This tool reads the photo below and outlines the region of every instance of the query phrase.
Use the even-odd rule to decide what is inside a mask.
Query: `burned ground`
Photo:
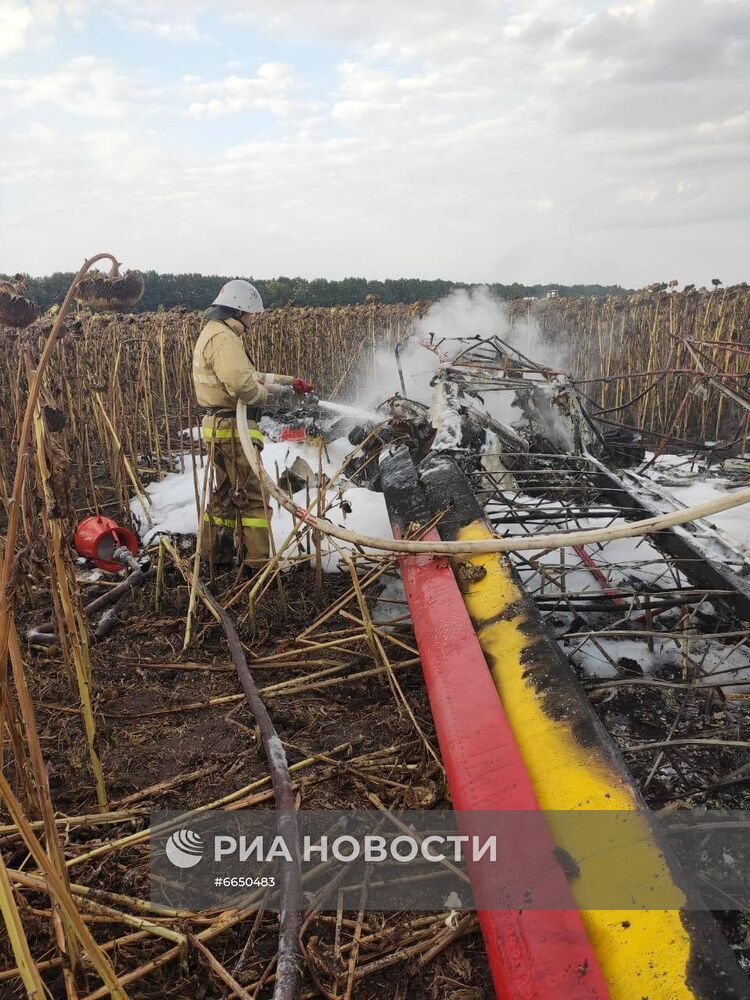
[[[203,610],[189,649],[181,651],[189,592],[180,574],[169,570],[162,608],[154,611],[154,581],[138,593],[118,631],[92,650],[99,746],[113,810],[131,810],[133,817],[101,828],[71,825],[64,837],[67,857],[75,858],[147,826],[149,808],[192,809],[257,783],[257,790],[245,794],[246,807],[271,803],[266,761],[232,667],[222,632]],[[346,675],[319,689],[310,681],[299,694],[265,696],[291,765],[307,762],[294,776],[301,808],[366,808],[375,811],[368,792],[388,808],[429,808],[449,805],[442,770],[428,753],[409,716],[396,705],[385,674],[348,681],[349,675],[373,669],[373,657],[365,639],[311,652],[295,641],[296,635],[347,591],[348,577],[326,576],[318,593],[311,573],[300,571],[284,577],[284,598],[273,588],[261,602],[253,623],[239,615],[241,635],[254,660],[282,653],[281,665],[250,663],[260,689],[311,673],[320,659],[346,663]],[[356,995],[478,999],[491,993],[481,937],[471,914],[463,917],[456,934],[447,911],[431,915],[366,913],[361,925]],[[81,718],[69,679],[50,668],[59,654],[40,650],[29,655],[30,674],[54,803],[68,817],[90,812],[95,796]],[[303,995],[319,995],[314,983],[346,982],[348,943],[355,930],[357,912],[313,916],[305,930],[307,973]],[[149,867],[146,843],[106,852],[71,868],[71,879],[96,890],[149,899]],[[250,934],[253,942],[240,981],[256,985],[276,953],[278,919],[268,912],[257,925],[254,914],[210,945],[227,969],[234,967]],[[220,998],[224,993],[193,952],[187,963],[175,960],[129,986],[131,997]],[[398,671],[399,682],[427,740],[434,743],[432,722],[419,668]],[[118,946],[115,953],[118,972],[144,964],[165,951],[165,941],[149,938]],[[36,931],[30,938],[36,954],[48,954],[47,898],[32,892],[26,897]],[[351,621],[338,615],[328,620],[316,641],[332,642],[329,633],[354,632]],[[5,832],[2,845],[10,866],[23,865],[24,851],[17,838]],[[111,918],[91,926],[103,942],[132,929]],[[0,996],[23,996],[20,984],[0,977]],[[44,974],[56,997],[64,991],[60,974]],[[206,925],[198,918],[195,922],[174,921],[174,925],[197,932]],[[410,655],[392,643],[394,665]],[[13,968],[12,955],[5,951],[2,968]],[[427,962],[421,959],[436,943],[440,948]],[[30,609],[25,617],[29,625],[41,611]],[[223,697],[237,700],[211,705]]]

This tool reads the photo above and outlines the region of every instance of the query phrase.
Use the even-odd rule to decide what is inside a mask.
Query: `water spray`
[[[324,400],[318,400],[318,405],[322,409],[340,413],[343,416],[348,416],[360,421],[365,420],[371,422],[377,422],[379,418],[377,414],[371,411],[362,408],[350,406],[342,403]]]

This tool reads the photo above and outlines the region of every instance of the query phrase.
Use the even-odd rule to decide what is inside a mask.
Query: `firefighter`
[[[206,512],[201,547],[201,557],[219,565],[232,563],[236,552],[247,569],[255,572],[269,557],[269,512],[265,507],[261,486],[242,450],[237,431],[235,412],[237,400],[243,400],[248,406],[248,423],[250,436],[259,450],[263,448],[263,436],[257,424],[261,409],[280,410],[292,408],[302,395],[313,390],[312,383],[298,377],[258,372],[245,352],[242,336],[253,315],[264,311],[261,296],[252,283],[237,279],[225,283],[205,315],[206,322],[195,345],[193,356],[193,380],[198,403],[203,410],[201,433],[213,462],[213,486]]]

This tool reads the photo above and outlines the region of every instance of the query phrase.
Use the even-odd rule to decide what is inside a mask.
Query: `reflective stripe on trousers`
[[[228,428],[213,428],[205,426],[201,428],[203,440],[222,440],[239,439],[239,433],[236,427]],[[263,433],[259,429],[249,428],[250,438],[263,444],[264,440]]]
[[[258,517],[251,517],[243,516],[239,518],[226,518],[206,513],[204,516],[204,521],[218,526],[234,528],[239,523],[243,527],[268,529],[269,523],[266,518]]]

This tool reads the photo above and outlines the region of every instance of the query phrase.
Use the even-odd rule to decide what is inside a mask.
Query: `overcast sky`
[[[748,224],[750,201],[750,0],[526,0],[148,0],[0,0],[0,272],[74,270],[87,254],[109,249],[128,265],[165,271],[342,277],[441,277],[463,281],[594,282],[640,285],[656,280],[704,283],[750,279]]]

